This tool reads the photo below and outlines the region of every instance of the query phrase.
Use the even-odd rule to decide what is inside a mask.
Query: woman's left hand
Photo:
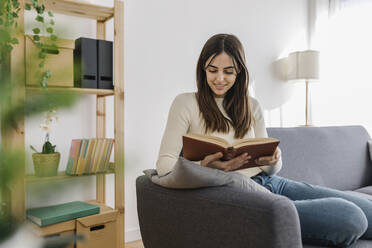
[[[275,165],[279,160],[281,155],[281,151],[279,147],[277,147],[273,155],[274,156],[265,156],[259,157],[259,158],[255,160],[256,164],[263,165],[261,166],[271,165]]]

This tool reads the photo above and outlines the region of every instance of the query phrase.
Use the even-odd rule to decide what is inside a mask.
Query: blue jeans
[[[366,239],[372,239],[372,201],[359,197],[341,191],[291,180],[277,176],[267,176],[264,172],[252,178],[252,179],[272,192],[281,195],[285,196],[293,201],[299,215],[301,228],[302,239],[304,243],[319,245],[342,247],[351,247],[359,238]]]

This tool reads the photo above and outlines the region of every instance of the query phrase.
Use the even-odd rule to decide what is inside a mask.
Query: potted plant
[[[35,152],[32,155],[35,173],[36,175],[41,177],[48,176],[53,176],[57,175],[58,171],[58,167],[60,159],[60,153],[55,151],[56,146],[51,144],[49,140],[51,128],[52,123],[57,121],[58,117],[56,115],[56,111],[52,110],[47,112],[46,115],[45,122],[40,125],[41,129],[46,132],[45,140],[42,148],[42,152],[38,152],[31,144],[31,149]]]

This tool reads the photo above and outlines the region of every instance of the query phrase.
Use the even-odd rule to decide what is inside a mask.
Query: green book
[[[100,213],[100,207],[96,205],[84,202],[78,201],[71,202],[57,205],[30,209],[26,210],[27,218],[36,224],[40,226],[45,226],[58,223],[65,221],[83,217]]]

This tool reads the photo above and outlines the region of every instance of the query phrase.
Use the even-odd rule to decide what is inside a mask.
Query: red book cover
[[[230,160],[246,152],[251,157],[250,162],[237,169],[241,169],[260,166],[262,166],[255,163],[254,160],[262,156],[272,156],[274,153],[279,143],[279,140],[272,138],[254,138],[237,140],[234,144],[230,144],[225,140],[221,138],[212,136],[197,134],[188,134],[183,136],[183,154],[184,158],[193,161],[199,161],[204,160],[205,156],[213,154],[218,152],[222,152],[223,156],[220,160],[226,161]]]

